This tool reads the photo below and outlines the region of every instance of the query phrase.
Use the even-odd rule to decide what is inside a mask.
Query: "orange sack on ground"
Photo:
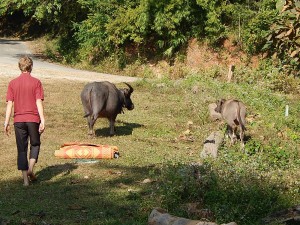
[[[76,143],[66,143],[62,145],[60,149],[55,151],[55,157],[66,159],[78,158],[87,159],[107,159],[118,158],[119,156],[118,146],[102,145],[88,144],[82,143],[78,143],[74,142]]]

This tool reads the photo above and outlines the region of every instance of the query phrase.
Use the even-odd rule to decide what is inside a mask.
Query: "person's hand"
[[[11,134],[10,125],[5,123],[4,126],[4,131],[7,136],[9,136]]]
[[[39,133],[42,134],[43,133],[45,129],[45,125],[44,122],[41,122],[39,125]]]

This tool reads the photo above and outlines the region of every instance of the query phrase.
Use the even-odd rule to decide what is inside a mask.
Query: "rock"
[[[282,223],[290,225],[299,224],[300,224],[300,205],[297,205],[290,208],[278,211],[263,219],[262,220],[263,223],[266,224],[272,224],[276,222],[281,224]]]
[[[204,142],[204,144],[202,152],[200,153],[200,157],[202,158],[211,157],[216,158],[218,153],[218,150],[224,139],[224,136],[221,131],[217,131],[213,132],[209,135]]]
[[[9,225],[10,223],[10,221],[0,218],[0,224],[3,225]]]
[[[154,209],[153,209],[148,219],[148,225],[218,225],[218,224],[211,222],[196,220],[192,220],[184,218],[171,215],[167,213],[164,209],[156,208]],[[236,225],[236,223],[232,222],[233,223],[225,224],[221,224],[224,225]]]
[[[200,86],[196,85],[191,88],[193,89],[191,89],[193,94],[197,94],[199,91],[199,87]]]
[[[217,106],[217,104],[216,103],[212,103],[208,105],[208,106],[210,117],[212,121],[221,120],[222,118],[221,114],[215,111],[215,109]]]
[[[141,183],[145,184],[154,182],[150,179],[148,178],[147,178],[145,179],[141,182]]]

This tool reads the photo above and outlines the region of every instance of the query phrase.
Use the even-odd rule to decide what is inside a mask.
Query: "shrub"
[[[299,20],[300,12],[300,3],[293,0],[289,0],[285,1],[281,0],[282,1],[278,1],[277,8],[281,13],[271,28],[271,30],[267,38],[267,41],[263,49],[277,62],[277,66],[286,74],[297,76],[299,76],[300,62],[299,64],[300,52],[300,46],[299,48],[300,38],[299,34],[300,30],[300,24]]]

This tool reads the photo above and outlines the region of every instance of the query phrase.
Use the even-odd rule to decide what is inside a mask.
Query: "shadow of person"
[[[50,166],[43,169],[37,172],[36,175],[38,177],[38,181],[45,181],[50,180],[54,177],[58,175],[60,175],[64,176],[69,174],[70,172],[78,167],[79,166],[73,163],[64,163],[66,164],[62,164]]]
[[[116,121],[116,124],[123,124],[120,126],[116,126],[115,129],[115,135],[120,136],[124,136],[131,135],[134,129],[137,128],[142,127],[143,125],[136,123],[129,123],[120,121]],[[105,127],[107,128],[102,128],[95,130],[95,135],[96,137],[101,136],[109,136],[109,127]]]

